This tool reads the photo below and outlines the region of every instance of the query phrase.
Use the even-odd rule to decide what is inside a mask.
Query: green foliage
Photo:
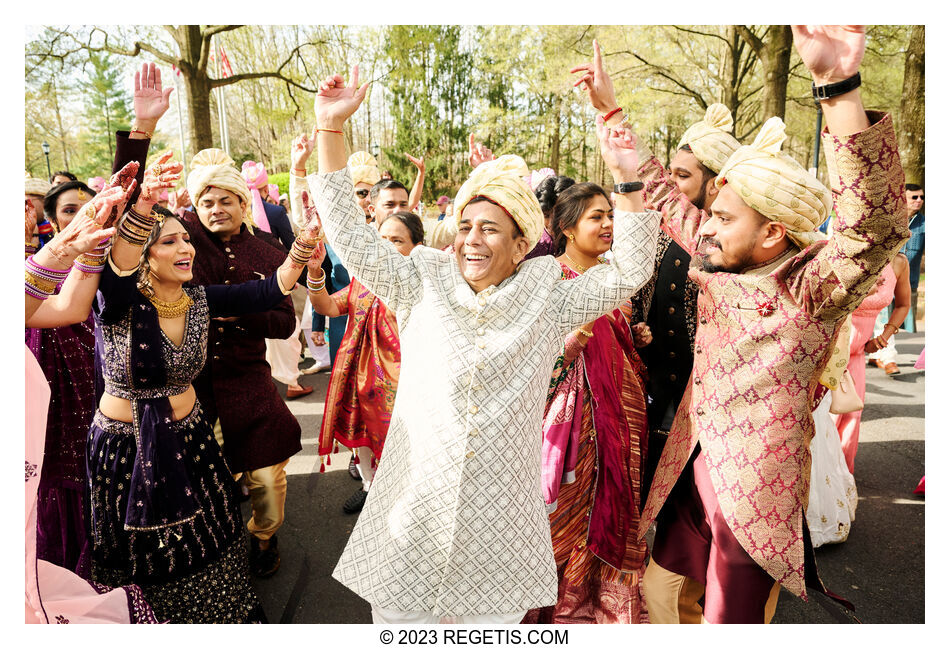
[[[268,175],[269,183],[278,185],[279,194],[289,194],[289,172],[282,172],[278,173],[271,173]]]
[[[111,171],[114,154],[115,130],[129,130],[132,122],[131,98],[124,88],[125,76],[113,57],[94,52],[89,55],[86,77],[80,81],[85,106],[83,131],[80,137],[80,147],[85,154],[81,162],[75,166],[74,173],[80,176],[106,175]]]

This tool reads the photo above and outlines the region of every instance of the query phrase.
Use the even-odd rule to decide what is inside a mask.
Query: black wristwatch
[[[618,194],[626,194],[636,192],[641,190],[644,188],[644,184],[639,181],[634,182],[615,183],[613,191]]]
[[[853,76],[840,82],[819,86],[815,86],[814,81],[812,84],[812,91],[814,100],[817,105],[821,100],[826,100],[844,94],[861,86],[861,81],[860,72]]]

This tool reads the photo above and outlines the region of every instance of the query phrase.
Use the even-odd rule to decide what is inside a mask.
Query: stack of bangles
[[[314,278],[308,271],[307,282],[308,291],[317,293],[325,289],[326,285],[326,274],[321,268],[321,274],[319,278]]]
[[[61,270],[47,268],[36,263],[32,257],[25,260],[25,294],[40,300],[45,300],[55,292],[57,286],[66,279],[71,269]]]
[[[83,273],[90,274],[96,274],[101,273],[106,262],[109,249],[109,245],[111,241],[111,237],[102,240],[94,250],[83,254],[76,258],[73,265]]]
[[[319,241],[319,240],[309,241],[298,236],[295,240],[290,251],[289,255],[293,262],[302,266],[306,265],[310,259]]]
[[[137,213],[133,208],[129,208],[121,222],[118,228],[118,235],[127,242],[135,246],[143,246],[146,242],[157,219],[152,213],[146,216]]]
[[[25,245],[25,257],[28,258],[37,252],[38,247],[31,244],[33,243],[27,242]]]

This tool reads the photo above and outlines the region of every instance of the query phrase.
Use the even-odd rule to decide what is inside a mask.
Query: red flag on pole
[[[225,50],[222,46],[220,49],[222,70],[222,77],[227,78],[233,75],[233,71]]]

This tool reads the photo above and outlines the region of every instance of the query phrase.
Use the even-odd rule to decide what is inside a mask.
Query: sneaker
[[[365,502],[368,492],[364,491],[361,486],[356,492],[347,499],[342,508],[344,513],[349,514],[357,513],[361,511]]]
[[[277,572],[280,564],[277,536],[275,534],[270,537],[267,549],[261,549],[260,544],[260,540],[256,537],[250,534],[250,552],[249,561],[251,573],[256,577],[261,578],[266,578],[271,576]]]
[[[348,470],[349,475],[355,480],[362,480],[362,477],[359,472],[358,468],[356,464],[355,455],[351,455],[349,463]]]
[[[890,362],[884,365],[884,369],[887,375],[896,375],[901,373],[898,365],[894,362]]]

